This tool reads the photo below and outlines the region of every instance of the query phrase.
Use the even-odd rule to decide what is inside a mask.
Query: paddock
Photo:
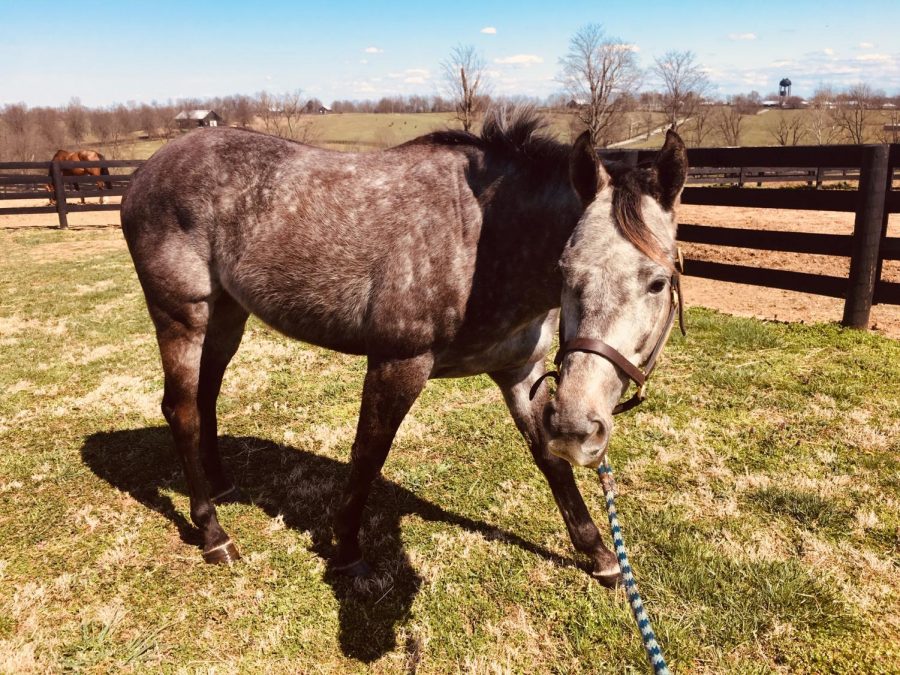
[[[363,523],[363,545],[374,553],[375,579],[362,585],[328,573],[331,517],[349,458],[365,361],[287,340],[253,319],[225,380],[218,410],[223,453],[246,499],[220,508],[245,557],[232,567],[202,565],[183,480],[159,407],[163,384],[152,329],[114,209],[70,213],[67,230],[56,229],[57,212],[0,215],[0,388],[0,671],[204,670],[302,672],[641,672],[646,660],[624,594],[603,589],[585,573],[561,523],[549,491],[506,412],[499,391],[486,377],[431,382],[403,425]],[[900,570],[897,565],[900,500],[900,306],[874,304],[871,332],[840,328],[843,299],[687,276],[688,337],[673,336],[644,406],[618,420],[610,452],[620,487],[618,505],[635,571],[662,646],[674,672],[892,672],[900,656]],[[712,226],[850,236],[855,213],[755,209],[684,204],[679,221]],[[689,259],[847,278],[850,258],[691,243],[686,246]],[[579,485],[597,522],[603,521],[603,495],[592,472],[579,471]],[[900,283],[896,260],[883,260],[882,282]],[[900,237],[896,213],[886,221],[886,238]]]

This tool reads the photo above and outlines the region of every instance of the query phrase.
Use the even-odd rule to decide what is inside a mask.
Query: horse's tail
[[[108,167],[104,166],[100,168],[100,175],[110,175]],[[113,189],[112,183],[110,181],[106,181],[105,184],[106,189],[111,190]],[[99,152],[97,154],[100,160],[101,161],[105,161],[105,157]]]

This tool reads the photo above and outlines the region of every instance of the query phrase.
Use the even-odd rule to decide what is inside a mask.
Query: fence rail
[[[900,144],[869,146],[846,146],[739,148],[700,148],[687,151],[691,174],[681,199],[684,204],[852,212],[856,214],[853,235],[763,231],[743,228],[725,228],[699,224],[679,224],[679,239],[685,242],[798,253],[849,257],[851,269],[847,278],[690,259],[686,261],[686,273],[700,277],[845,298],[843,324],[856,327],[868,327],[872,303],[900,304],[900,284],[881,279],[884,260],[900,260],[900,238],[887,236],[888,215],[900,212],[900,191],[893,190],[893,182],[900,167]],[[601,151],[603,157],[633,165],[653,160],[657,151],[641,150]],[[758,189],[741,187],[749,182],[791,182],[812,184],[788,189]],[[857,190],[820,190],[823,181],[832,179],[857,182]],[[709,183],[732,185],[712,188]]]
[[[681,201],[686,204],[738,207],[855,212],[854,233],[845,235],[729,228],[692,223],[679,225],[679,240],[692,243],[797,253],[849,257],[851,270],[847,278],[690,259],[686,263],[686,274],[707,278],[845,298],[843,324],[858,327],[867,327],[872,303],[900,304],[900,283],[881,280],[883,260],[900,260],[900,238],[886,236],[889,213],[900,213],[900,190],[893,190],[893,183],[900,174],[900,144],[873,146],[811,146],[740,148],[698,148],[687,151],[691,169]],[[119,210],[119,204],[71,204],[67,199],[91,196],[120,196],[125,193],[131,174],[119,172],[101,176],[66,176],[66,169],[104,167],[108,170],[141,166],[142,160],[105,160],[98,162],[0,162],[0,200],[40,199],[55,195],[56,205],[0,207],[0,215],[57,213],[61,229],[67,227],[67,212]],[[601,150],[601,157],[634,165],[653,160],[655,150]],[[821,189],[829,180],[857,183],[857,189]],[[774,189],[746,187],[752,184],[795,183],[797,187]],[[110,183],[113,189],[97,188],[97,183]]]
[[[36,206],[17,206],[0,208],[0,215],[20,215],[50,213],[57,213],[60,229],[68,228],[67,213],[93,211],[113,211],[121,209],[119,204],[99,204],[93,203],[71,204],[66,200],[74,198],[123,196],[132,175],[125,173],[104,174],[99,176],[89,175],[65,175],[71,169],[83,169],[98,168],[103,170],[140,167],[142,160],[101,160],[95,161],[0,162],[0,201],[53,198],[55,204]],[[10,175],[9,171],[23,172]]]

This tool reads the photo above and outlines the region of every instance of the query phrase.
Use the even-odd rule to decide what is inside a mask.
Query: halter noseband
[[[677,315],[682,335],[686,335],[683,316],[683,302],[680,279],[683,264],[679,249],[677,268],[670,280],[671,299],[669,312],[663,332],[643,367],[637,367],[617,350],[601,340],[592,338],[576,338],[566,341],[558,351],[554,359],[557,369],[561,369],[563,360],[569,352],[583,352],[601,356],[612,363],[637,385],[638,389],[630,398],[613,408],[613,414],[618,414],[632,409],[641,403],[646,397],[647,380],[655,368],[659,357],[670,335]],[[556,370],[545,373],[532,386],[528,396],[533,400],[542,382],[549,376],[560,382],[560,371]]]

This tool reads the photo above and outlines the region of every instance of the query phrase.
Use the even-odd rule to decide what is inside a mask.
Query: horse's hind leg
[[[229,294],[222,292],[213,304],[202,351],[198,389],[198,406],[200,418],[200,456],[210,488],[212,501],[219,503],[234,500],[239,497],[238,490],[223,468],[218,447],[216,404],[225,370],[240,344],[248,314]]]
[[[176,302],[172,293],[147,293],[148,306],[156,327],[165,378],[162,411],[171,428],[177,453],[182,464],[189,492],[191,519],[203,535],[203,559],[209,563],[228,562],[240,558],[236,548],[218,522],[215,507],[211,500],[200,452],[201,420],[198,398],[202,354],[212,303],[208,300]],[[154,301],[158,298],[162,301],[158,304]]]
[[[620,569],[615,555],[603,544],[598,530],[589,513],[575,481],[571,465],[564,460],[551,454],[548,449],[547,442],[541,419],[547,400],[546,386],[541,388],[533,401],[529,397],[531,386],[545,370],[541,361],[508,371],[490,373],[492,377],[499,386],[509,409],[516,424],[528,443],[534,460],[548,482],[575,549],[591,558],[593,565],[592,575],[605,586],[615,586],[620,578]]]

